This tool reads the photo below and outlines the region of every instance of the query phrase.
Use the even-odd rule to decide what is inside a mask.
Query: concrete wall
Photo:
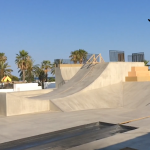
[[[23,91],[34,90],[38,90],[42,89],[42,87],[37,85],[39,84],[37,83],[25,83],[23,84],[14,84],[14,91]]]
[[[6,115],[6,108],[7,110],[6,101],[6,93],[0,93],[0,115]]]
[[[59,86],[59,83],[60,85],[63,81],[67,81],[71,79],[80,69],[83,65],[81,64],[60,64],[59,66],[55,68],[55,78],[56,82],[55,80],[56,84],[56,88],[60,87]]]
[[[14,95],[10,93],[6,93],[6,107],[7,105],[6,111],[7,109],[6,114],[6,116],[18,115],[31,113],[35,113],[39,112],[48,111],[50,110],[50,104],[49,100],[43,100],[45,101],[38,100],[34,100],[20,96],[14,96]]]
[[[48,93],[54,90],[52,89],[45,89],[43,90],[25,91],[14,92],[4,93],[1,92],[0,95],[0,115],[10,116],[17,115],[32,113],[42,112],[45,111],[49,111],[50,109],[50,102],[47,98],[47,100],[37,100],[39,99],[34,100],[29,98],[35,96]]]
[[[13,89],[0,89],[0,92],[13,92],[15,90]]]

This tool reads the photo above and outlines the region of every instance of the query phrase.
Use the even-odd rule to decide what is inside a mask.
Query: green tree
[[[53,63],[51,66],[51,74],[54,75],[55,75],[55,65],[57,64]]]
[[[42,82],[42,87],[44,90],[44,82],[46,78],[46,76],[44,70],[43,71],[42,67],[39,66],[41,65],[36,64],[38,65],[35,65],[33,69],[34,73],[35,76],[39,78],[40,82]]]
[[[43,69],[46,76],[46,81],[47,83],[48,73],[50,71],[51,67],[51,62],[48,60],[44,60],[42,63],[42,69]]]
[[[9,68],[12,67],[8,65],[8,63],[3,62],[5,61],[1,61],[0,64],[0,80],[5,76],[10,76],[11,78],[11,73],[13,70]]]
[[[63,59],[55,59],[54,63],[52,64],[51,65],[51,74],[54,75],[55,75],[55,67],[58,67],[58,64],[62,64],[63,63]]]
[[[32,58],[31,57],[28,61],[28,67],[26,71],[26,78],[27,82],[33,82],[34,80],[34,62]]]
[[[87,55],[88,53],[83,49],[79,49],[78,52],[78,60],[81,65],[83,62],[84,61],[87,59]]]
[[[55,80],[55,78],[54,77],[50,77],[49,80],[49,82],[54,82]]]
[[[0,62],[6,62],[7,60],[7,56],[6,58],[5,53],[0,53]]]
[[[79,59],[79,51],[77,50],[73,51],[72,51],[70,56],[68,56],[72,59],[70,60],[73,61],[75,65],[76,63],[77,65],[77,63]]]
[[[78,61],[81,65],[83,62],[84,61],[87,59],[87,54],[88,54],[84,49],[80,49],[78,50],[72,51],[70,56],[68,56],[72,59],[70,60],[74,62],[74,64],[77,64]]]
[[[148,63],[150,62],[148,60],[144,60],[145,67],[146,66],[150,66]]]
[[[16,76],[12,75],[11,77],[12,81],[19,81],[19,78]]]
[[[24,50],[20,51],[19,50],[19,54],[16,54],[16,58],[15,63],[18,65],[18,69],[19,67],[22,72],[23,80],[24,83],[25,79],[25,72],[28,68],[29,66],[29,62],[31,58],[28,54],[28,52]]]

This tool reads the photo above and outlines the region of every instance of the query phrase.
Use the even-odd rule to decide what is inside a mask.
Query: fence
[[[0,89],[13,89],[14,85],[15,84],[5,83],[0,83]]]

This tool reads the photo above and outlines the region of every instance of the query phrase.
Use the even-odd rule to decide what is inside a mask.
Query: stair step
[[[145,67],[142,66],[140,67],[131,67],[131,72],[134,71],[148,71],[148,66],[143,66]]]
[[[139,76],[139,77],[142,76],[150,76],[150,72],[148,71],[131,71],[133,72],[128,72],[128,76],[130,77]]]
[[[150,76],[143,76],[141,77],[125,77],[125,81],[127,82],[140,81],[150,81]]]

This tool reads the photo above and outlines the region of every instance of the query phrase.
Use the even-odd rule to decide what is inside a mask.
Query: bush
[[[15,76],[12,75],[11,77],[12,81],[19,81],[19,78]]]
[[[51,82],[55,82],[55,77],[50,77],[48,81]]]

